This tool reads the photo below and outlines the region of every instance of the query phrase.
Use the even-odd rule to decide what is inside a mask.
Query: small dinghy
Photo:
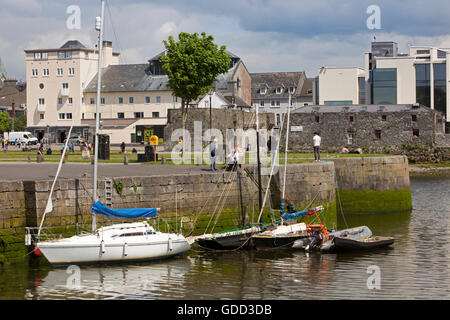
[[[390,237],[378,236],[373,236],[373,237],[361,239],[357,240],[345,237],[335,237],[333,240],[336,251],[348,251],[363,250],[367,250],[379,248],[388,246],[394,243],[394,238]]]

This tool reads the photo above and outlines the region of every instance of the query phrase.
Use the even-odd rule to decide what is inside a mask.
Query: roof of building
[[[60,47],[62,49],[69,49],[67,48],[74,49],[87,49],[87,47],[83,45],[80,41],[76,40],[70,40],[65,43],[65,44]]]
[[[23,104],[26,104],[26,85],[23,83],[18,83],[17,80],[4,80],[0,89],[0,106],[11,106],[14,101],[16,108]]]
[[[252,73],[250,74],[252,81],[252,99],[268,99],[276,97],[279,98],[288,98],[289,94],[288,89],[292,87],[296,88],[293,96],[296,97],[300,96],[302,91],[303,83],[306,79],[306,75],[304,71],[298,72],[281,72],[259,73]],[[265,94],[261,94],[260,91],[261,88],[267,88],[267,92]],[[282,93],[277,94],[276,89],[280,87],[283,88]],[[312,81],[311,83],[311,89],[312,87]]]
[[[101,80],[102,84],[101,92],[130,92],[155,91],[170,90],[168,87],[168,77],[164,75],[153,76],[150,72],[148,64],[125,64],[121,65],[111,65],[102,70],[102,76]],[[90,82],[84,91],[88,93],[97,91],[97,74]]]
[[[429,108],[425,106],[418,104],[394,104],[396,105],[388,104],[370,104],[368,105],[313,105],[303,106],[296,109],[291,112],[294,113],[312,113],[316,112],[321,113],[334,113],[345,112],[349,113],[374,112],[397,112],[412,111],[423,112],[436,111]]]

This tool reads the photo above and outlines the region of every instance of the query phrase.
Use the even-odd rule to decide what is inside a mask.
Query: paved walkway
[[[207,173],[211,172],[208,166],[166,165],[120,164],[108,164],[100,163],[98,167],[98,173],[99,177],[105,176],[108,177],[148,176],[178,174],[203,173]],[[53,179],[56,174],[58,163],[38,163],[18,162],[10,163],[0,162],[0,180],[46,180]],[[61,169],[60,178],[92,177],[93,173],[93,167],[91,164],[69,163],[65,163]]]

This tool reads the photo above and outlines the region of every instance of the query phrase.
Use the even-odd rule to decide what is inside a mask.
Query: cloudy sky
[[[300,71],[305,70],[308,77],[316,76],[321,66],[363,66],[363,53],[370,50],[370,43],[375,35],[377,41],[397,41],[401,52],[408,52],[409,45],[430,45],[450,48],[450,1],[446,0],[228,0],[107,0],[105,23],[105,39],[113,42],[114,50],[121,52],[121,63],[142,63],[164,50],[162,41],[170,35],[177,36],[179,32],[205,32],[213,36],[217,45],[225,45],[229,51],[241,57],[250,72]],[[98,37],[94,29],[95,16],[100,15],[100,0],[0,0],[0,56],[9,77],[25,80],[24,49],[57,48],[70,39],[77,39],[92,49]],[[67,28],[67,20],[72,21],[72,12],[67,13],[69,6],[77,6],[80,10],[80,29]],[[380,29],[368,29],[367,20],[373,24],[374,11],[366,11],[371,4],[380,8]]]

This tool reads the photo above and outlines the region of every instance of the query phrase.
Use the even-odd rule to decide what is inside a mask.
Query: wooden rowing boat
[[[388,246],[394,243],[394,238],[390,237],[378,236],[373,236],[373,237],[361,239],[357,240],[345,237],[335,237],[333,240],[335,247],[336,251],[348,251],[363,250],[367,250],[379,248]]]

